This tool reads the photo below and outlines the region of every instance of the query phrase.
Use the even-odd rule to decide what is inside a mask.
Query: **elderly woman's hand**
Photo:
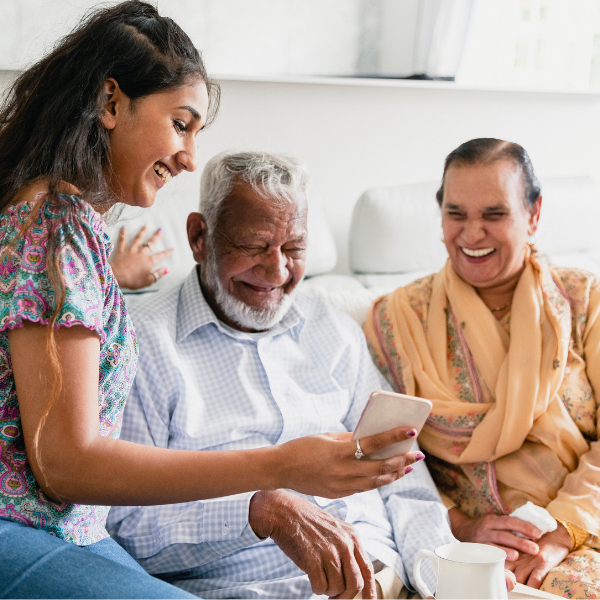
[[[557,529],[542,536],[538,541],[539,551],[535,556],[527,555],[523,555],[514,563],[506,565],[514,572],[518,582],[529,586],[538,589],[551,569],[557,566],[564,560],[571,550],[572,542],[570,537],[565,527],[559,523]]]
[[[518,560],[520,552],[530,555],[537,555],[539,548],[537,544],[529,539],[525,539],[515,535],[515,531],[529,538],[536,539],[540,538],[541,532],[531,524],[515,517],[490,515],[474,519],[467,516],[456,508],[451,508],[449,514],[453,534],[459,541],[490,544],[502,548],[507,554],[507,561],[514,562]]]
[[[127,232],[125,227],[121,227],[119,234],[119,239],[111,259],[111,265],[113,273],[121,287],[136,290],[152,285],[169,272],[168,268],[155,269],[156,265],[173,255],[173,248],[152,254],[152,247],[158,240],[161,234],[161,229],[157,230],[151,237],[144,242],[147,226],[143,226],[128,247],[127,242]]]

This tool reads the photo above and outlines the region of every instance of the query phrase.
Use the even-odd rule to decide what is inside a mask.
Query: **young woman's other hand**
[[[173,255],[173,248],[152,254],[152,250],[161,235],[161,228],[145,241],[147,226],[143,226],[135,236],[130,245],[127,245],[127,231],[124,226],[120,229],[118,242],[111,258],[111,266],[114,274],[120,286],[127,289],[136,290],[152,285],[169,272],[168,268],[155,268],[160,263]]]

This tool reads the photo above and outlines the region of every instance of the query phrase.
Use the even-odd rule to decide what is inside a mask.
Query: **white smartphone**
[[[420,431],[426,420],[432,408],[432,404],[429,400],[412,396],[385,391],[375,391],[371,395],[355,429],[352,440],[356,440],[400,427],[412,427]],[[414,443],[416,438],[411,438],[388,446],[367,456],[371,459],[385,459],[409,452]]]

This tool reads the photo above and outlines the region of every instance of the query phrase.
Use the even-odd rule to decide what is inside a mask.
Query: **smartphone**
[[[432,408],[432,404],[429,400],[408,395],[385,391],[375,391],[371,395],[355,429],[352,439],[355,440],[394,429],[398,427],[411,427],[420,432]],[[388,446],[376,452],[371,453],[367,457],[371,459],[385,459],[409,452],[415,441],[415,437]]]

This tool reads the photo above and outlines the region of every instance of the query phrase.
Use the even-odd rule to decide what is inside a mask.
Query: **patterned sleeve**
[[[0,217],[0,246],[5,248],[0,261],[0,331],[22,327],[25,320],[47,325],[61,297],[54,284],[51,267],[53,261],[64,284],[65,297],[54,327],[81,325],[98,333],[103,344],[107,336],[103,326],[103,315],[107,286],[115,285],[108,263],[111,247],[100,217],[88,204],[74,196],[61,195],[57,198],[43,200],[35,217],[30,220],[31,212],[39,202],[24,202],[8,208]],[[19,232],[30,221],[24,235]]]
[[[595,398],[596,435],[589,442],[589,451],[582,455],[575,470],[568,474],[556,496],[546,507],[551,514],[576,526],[573,532],[577,536],[582,529],[595,536],[600,537],[600,473],[600,346],[600,287],[595,277],[591,282],[583,343],[587,377],[592,386]]]

